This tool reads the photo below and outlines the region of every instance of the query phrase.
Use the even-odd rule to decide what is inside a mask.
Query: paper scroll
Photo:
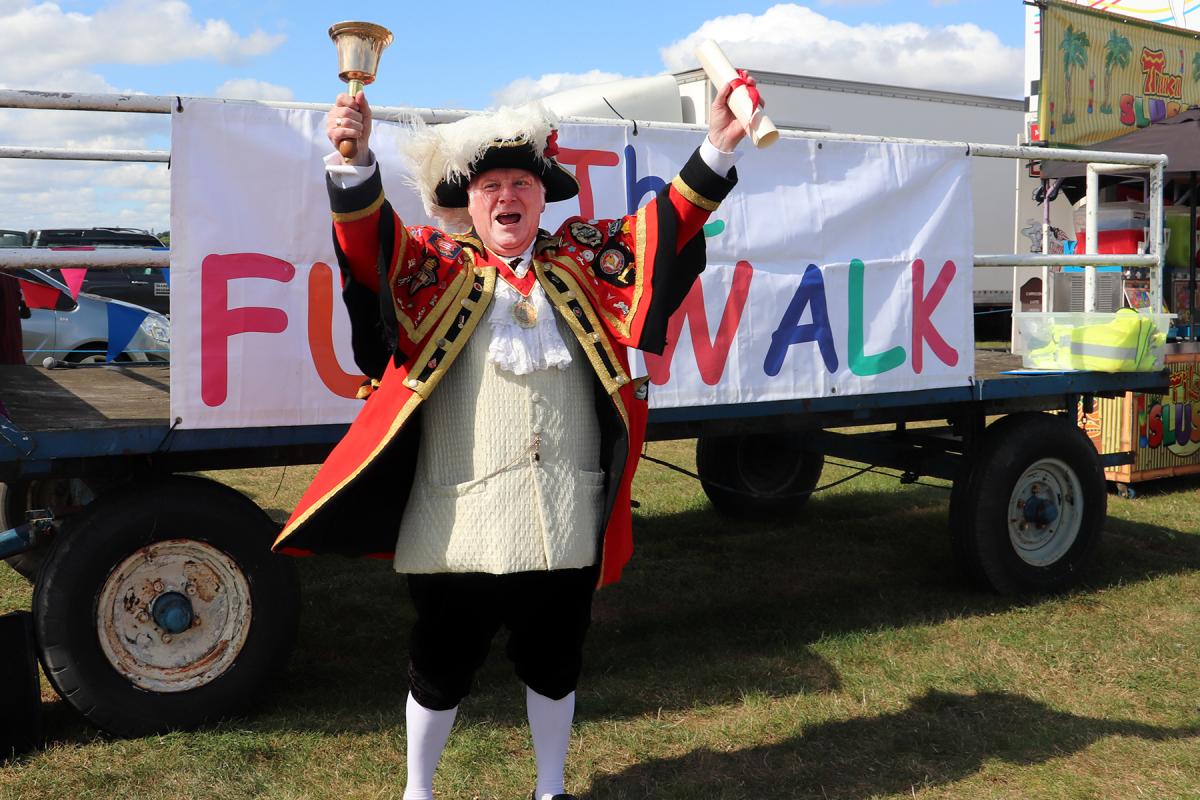
[[[766,148],[778,140],[780,134],[770,119],[755,105],[745,85],[734,89],[729,98],[729,108],[746,128],[749,136],[754,145],[759,148]],[[739,75],[717,43],[708,39],[696,49],[695,54],[708,77],[717,87],[722,88],[731,81],[738,79]]]

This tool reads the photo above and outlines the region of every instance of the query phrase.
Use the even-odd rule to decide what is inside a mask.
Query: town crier
[[[538,106],[472,116],[455,123],[410,129],[403,154],[428,212],[444,225],[405,227],[385,198],[378,165],[368,147],[372,116],[364,95],[340,95],[326,118],[330,142],[358,141],[357,154],[347,166],[335,152],[326,161],[335,241],[357,365],[366,373],[365,404],[350,429],[317,474],[275,545],[283,553],[333,552],[387,556],[407,579],[417,618],[410,641],[406,800],[432,798],[433,774],[458,709],[499,628],[509,629],[507,652],[524,684],[536,765],[534,800],[565,800],[564,767],[594,589],[617,580],[632,552],[630,486],[644,438],[647,383],[630,375],[627,347],[661,353],[669,319],[705,266],[703,223],[735,184],[734,151],[745,130],[728,109],[728,87],[712,104],[708,136],[675,178],[638,212],[616,219],[569,218],[552,234],[538,228],[546,203],[571,199],[580,189],[574,175],[558,163],[554,120]]]

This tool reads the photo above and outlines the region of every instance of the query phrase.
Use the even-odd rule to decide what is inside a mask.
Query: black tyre
[[[16,612],[0,616],[0,710],[0,762],[27,752],[40,744],[42,737],[42,714],[37,665],[34,649],[31,615],[27,612]]]
[[[82,346],[76,350],[67,354],[64,360],[69,363],[79,365],[96,365],[108,363],[107,354],[107,343],[100,342]],[[114,363],[120,363],[133,361],[128,353],[122,352],[114,359]]]
[[[703,489],[715,508],[723,513],[742,518],[764,518],[781,517],[799,512],[807,502],[819,480],[824,456],[804,449],[802,436],[797,434],[773,433],[738,436],[703,436],[698,439],[696,452],[697,468]]]
[[[269,552],[277,527],[253,502],[228,487],[198,477],[173,477],[161,482],[127,487],[102,496],[69,523],[55,543],[37,579],[33,603],[39,653],[48,678],[60,695],[95,725],[118,735],[132,736],[190,728],[241,713],[255,701],[283,665],[294,641],[299,609],[298,585],[291,560]]]
[[[16,527],[24,522],[26,511],[33,509],[46,509],[51,511],[56,519],[61,520],[80,511],[95,498],[97,481],[74,478],[46,478],[8,483],[0,483],[0,530]],[[32,583],[50,547],[49,541],[5,560],[13,569]]]
[[[968,477],[956,482],[951,501],[951,524],[955,554],[976,582],[1001,594],[1017,594],[1062,591],[1078,583],[1100,539],[1106,515],[1107,493],[1101,461],[1089,438],[1065,416],[1029,412],[1006,417],[987,428]]]

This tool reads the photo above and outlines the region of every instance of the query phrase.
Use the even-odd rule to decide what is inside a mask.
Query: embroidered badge
[[[599,229],[590,224],[576,221],[569,226],[570,235],[579,242],[589,247],[599,247],[603,241],[603,234]]]
[[[590,250],[587,250],[582,253],[582,255],[585,261],[589,263],[592,262],[595,256],[594,252]]]
[[[624,254],[619,249],[608,249],[601,254],[599,265],[600,270],[605,274],[610,276],[618,274],[624,268],[626,261]]]
[[[608,228],[608,234],[609,238],[618,236],[620,234],[622,227],[622,220],[618,219],[610,221]]]
[[[397,287],[407,284],[409,295],[415,295],[420,289],[437,284],[437,273],[438,261],[432,257],[427,257],[423,262],[420,268],[415,271],[396,280]]]
[[[628,316],[630,310],[628,305],[624,301],[613,304],[613,308],[620,313],[622,317]]]
[[[456,259],[462,250],[462,246],[453,240],[446,238],[440,234],[434,233],[431,237],[430,242],[443,257],[452,260]]]

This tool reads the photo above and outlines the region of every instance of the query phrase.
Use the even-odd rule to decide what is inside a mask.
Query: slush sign
[[[1200,366],[1194,362],[1172,365],[1169,390],[1166,395],[1158,397],[1141,394],[1134,395],[1139,447],[1152,450],[1162,448],[1184,459],[1200,451]]]

